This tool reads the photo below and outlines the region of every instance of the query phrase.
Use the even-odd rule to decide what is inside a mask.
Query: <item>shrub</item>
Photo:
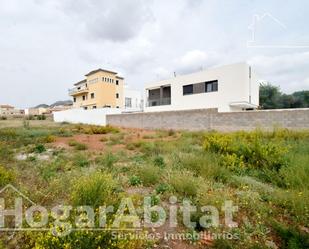
[[[14,179],[15,178],[12,172],[6,169],[2,166],[0,164],[0,187],[2,187],[12,182]]]
[[[34,120],[35,118],[36,117],[32,115],[28,115],[26,118],[26,120]]]
[[[101,134],[114,133],[118,133],[119,131],[119,129],[118,128],[107,125],[108,126],[104,126],[86,125],[79,125],[75,126],[75,128],[77,131],[82,132],[88,134]]]
[[[101,206],[111,204],[115,201],[115,191],[117,186],[117,182],[116,182],[111,174],[106,173],[94,173],[87,176],[84,176],[77,179],[73,187],[72,193],[71,193],[73,205],[77,206],[84,205],[88,205],[94,208]]]
[[[87,150],[87,148],[88,148],[86,144],[83,144],[78,142],[74,140],[71,140],[68,142],[69,146],[73,147],[77,150]]]
[[[76,146],[77,145],[77,141],[73,140],[69,140],[68,145],[72,147]]]
[[[81,168],[84,167],[88,167],[90,165],[90,161],[87,158],[87,157],[82,154],[79,153],[75,155],[73,159],[73,165]]]
[[[156,193],[161,194],[163,194],[171,189],[171,188],[168,184],[162,183],[158,185],[155,190],[156,190]]]
[[[155,184],[159,181],[160,177],[160,169],[157,168],[153,166],[150,166],[146,165],[148,166],[143,166],[139,168],[138,173],[138,175],[141,180],[143,185],[146,186],[150,186]]]
[[[1,143],[0,141],[0,158],[1,162],[8,162],[13,160],[14,158],[14,154],[13,150],[9,147],[4,144],[6,143]],[[2,139],[1,137],[0,139]]]
[[[23,120],[23,128],[26,129],[30,129],[30,124],[28,120]]]
[[[108,140],[108,138],[107,137],[103,137],[99,140],[102,142],[107,142]]]
[[[309,155],[296,154],[298,155],[291,158],[292,164],[282,168],[281,168],[279,177],[282,177],[284,182],[286,186],[290,188],[302,190],[303,189],[309,189]]]
[[[172,129],[169,129],[168,132],[168,136],[173,136],[177,133]]]
[[[283,225],[279,223],[273,223],[273,227],[282,240],[282,247],[280,248],[295,249],[302,249],[309,248],[309,235],[301,232],[294,228],[288,228]]]
[[[61,137],[71,137],[72,135],[72,131],[71,131],[67,129],[61,128],[57,131],[57,135]]]
[[[78,143],[75,145],[75,149],[78,150],[87,150],[88,146],[86,144]]]
[[[216,239],[214,242],[213,246],[212,246],[213,248],[222,249],[233,249],[233,247],[229,241],[228,240],[220,239]]]
[[[129,182],[131,186],[135,186],[143,184],[142,183],[141,179],[137,176],[135,175],[134,175],[130,177]]]
[[[56,137],[52,135],[49,135],[45,137],[44,141],[47,143],[52,143],[56,141]]]
[[[34,151],[34,152],[38,153],[42,153],[46,151],[46,149],[44,145],[43,144],[39,144],[35,146]]]
[[[64,169],[65,163],[63,159],[57,158],[56,160],[52,162],[42,166],[40,169],[41,176],[42,176],[44,180],[48,180],[56,176],[57,172]]]
[[[36,118],[38,120],[46,120],[46,116],[43,114],[41,115],[37,115]]]
[[[197,193],[198,187],[197,178],[193,176],[193,174],[189,171],[176,171],[178,172],[174,172],[170,179],[170,183],[175,191],[178,193],[188,197],[194,197]]]
[[[136,148],[135,145],[136,144],[131,143],[127,143],[126,145],[126,149],[130,150],[134,150]]]
[[[287,165],[287,160],[285,156],[288,150],[280,141],[269,141],[263,137],[263,133],[256,131],[257,132],[248,133],[242,132],[227,134],[220,134],[216,133],[206,136],[204,144],[204,148],[209,151],[220,154],[223,158],[222,163],[229,168],[234,169],[238,167],[246,168],[267,169],[279,171],[281,167]]]
[[[109,139],[110,141],[109,140],[108,145],[114,145],[121,144],[123,143],[124,135],[125,134],[113,134],[115,135],[111,135]]]
[[[156,155],[153,161],[155,166],[157,166],[161,168],[164,168],[165,166],[166,165],[163,157],[158,155],[157,157]]]
[[[29,238],[31,246],[28,248],[41,249],[51,249],[58,248],[67,249],[76,248],[83,249],[81,248],[94,249],[103,248],[118,249],[122,249],[126,248],[131,249],[141,249],[148,248],[149,243],[147,240],[137,239],[130,239],[130,236],[126,236],[123,238],[117,239],[112,231],[106,231],[75,231],[70,233],[70,235],[63,237],[55,237],[51,232],[29,233]]]
[[[200,153],[192,154],[185,154],[180,156],[180,158],[174,158],[175,161],[176,159],[176,167],[181,168],[179,169],[184,168],[191,171],[196,176],[200,176],[206,179],[213,179],[213,180],[225,182],[230,176],[230,172],[224,167],[220,166],[216,156],[212,154],[198,152]]]
[[[104,155],[96,159],[96,163],[97,163],[102,166],[110,169],[118,160],[117,155],[116,157],[113,153],[109,152]]]

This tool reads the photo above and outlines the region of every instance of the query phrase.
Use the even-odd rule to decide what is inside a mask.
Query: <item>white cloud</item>
[[[270,13],[275,11],[277,17],[290,27],[287,31],[289,35],[302,35],[308,31],[306,24],[309,19],[306,11],[309,6],[308,2],[286,3],[281,9],[265,0],[241,4],[217,1],[161,0],[48,0],[43,1],[35,0],[22,1],[16,0],[0,0],[1,31],[0,48],[0,73],[2,89],[6,89],[6,94],[1,96],[1,103],[8,103],[22,107],[33,106],[43,102],[48,103],[63,99],[68,99],[67,89],[76,81],[80,80],[86,72],[100,67],[118,71],[125,77],[126,83],[135,88],[142,89],[144,84],[160,79],[172,77],[174,71],[178,74],[188,73],[212,66],[250,60],[260,77],[281,86],[284,91],[308,89],[309,67],[309,54],[303,50],[286,50],[248,49],[246,45],[250,32],[248,26],[254,13],[259,13],[267,8]],[[25,94],[31,92],[31,96]]]
[[[250,59],[249,63],[254,67],[260,77],[262,75],[263,79],[267,80],[276,85],[280,85],[282,90],[289,93],[301,89],[305,90],[309,89],[308,84],[306,84],[306,79],[308,78],[309,60],[309,52],[296,53],[292,53],[284,54],[273,56],[256,56]]]

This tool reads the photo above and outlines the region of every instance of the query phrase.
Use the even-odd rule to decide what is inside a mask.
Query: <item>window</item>
[[[88,108],[89,107],[84,107],[84,110],[87,110]]]
[[[116,81],[116,85],[119,85],[119,81],[117,79]]]
[[[95,97],[94,93],[91,93],[91,99],[94,99],[94,95]]]
[[[183,95],[186,95],[193,94],[193,84],[189,85],[187,85],[183,86]]]
[[[206,92],[211,92],[218,91],[218,81],[216,80],[212,81],[206,82],[205,83]]]
[[[118,100],[119,97],[119,93],[116,93],[116,97]]]
[[[86,99],[86,95],[83,95],[82,98],[84,102]]]
[[[94,106],[93,105],[93,109],[96,109],[98,107]]]
[[[116,106],[116,108],[119,108],[119,106]]]
[[[74,96],[73,101],[76,102],[76,97],[75,98]]]
[[[212,80],[214,81],[209,81],[205,82],[192,84],[183,86],[183,95],[187,95],[194,94],[212,92],[218,91],[218,80]]]
[[[125,107],[128,108],[126,107],[131,108],[132,106],[132,99],[127,97],[125,99]]]

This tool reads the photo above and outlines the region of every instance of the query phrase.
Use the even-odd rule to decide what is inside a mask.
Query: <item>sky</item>
[[[251,65],[261,81],[267,81],[280,87],[283,92],[290,93],[300,90],[309,90],[309,1],[305,0],[284,1],[268,0],[125,0],[0,0],[0,83],[1,89],[0,104],[10,104],[20,108],[30,107],[43,103],[51,104],[56,101],[69,99],[68,90],[76,82],[82,80],[87,72],[99,68],[117,71],[131,88],[142,91],[144,84],[173,77],[174,72],[179,75],[222,65],[246,61]]]

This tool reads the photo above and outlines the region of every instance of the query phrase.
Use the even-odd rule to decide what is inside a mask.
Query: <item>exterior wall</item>
[[[109,114],[116,114],[121,112],[121,110],[117,108],[105,108],[89,110],[80,109],[74,108],[76,109],[72,109],[64,111],[54,112],[53,114],[53,118],[55,122],[60,122],[79,123],[97,125],[102,125],[102,126],[106,125],[106,115]]]
[[[251,95],[251,103],[257,106],[259,105],[259,88],[256,76],[253,71],[251,81],[249,79],[249,66],[245,63],[239,63],[206,70],[192,74],[179,76],[166,80],[147,85],[145,89],[152,89],[160,86],[167,85],[171,85],[171,104],[169,105],[156,106],[148,107],[146,103],[148,97],[146,92],[145,95],[145,112],[162,111],[185,110],[208,108],[218,108],[219,112],[239,111],[242,108],[231,108],[229,103],[238,102],[250,102],[249,96]],[[187,95],[183,96],[183,86],[185,85],[209,81],[213,80],[218,80],[218,91]]]
[[[143,101],[142,94],[141,92],[136,90],[130,89],[126,86],[125,85],[124,92],[124,111],[129,111],[127,112],[134,111],[141,111],[143,108]],[[125,100],[126,98],[130,98],[131,100],[131,107],[125,105]]]
[[[46,108],[30,108],[26,110],[25,113],[27,115],[41,115],[49,112],[48,111]]]
[[[100,108],[108,106],[112,108],[123,108],[124,103],[123,102],[123,95],[124,79],[120,78],[115,73],[100,71],[99,72],[86,76],[86,82],[79,85],[86,88],[85,90],[71,95],[77,99],[73,104],[73,107],[76,108],[86,107],[89,109],[93,109],[93,107]],[[90,98],[92,93],[94,93],[94,98]],[[117,79],[120,85],[116,85],[116,81]],[[118,94],[119,98],[116,98],[116,94]],[[85,96],[86,100],[83,100],[83,96]],[[109,79],[107,81],[103,79]]]
[[[122,127],[148,129],[164,129],[187,130],[212,130],[225,131],[252,130],[258,128],[270,130],[278,127],[292,129],[309,129],[309,108],[305,108],[303,109],[292,109],[270,110],[239,112],[231,112],[219,113],[217,109],[200,109],[192,110],[174,111],[138,113],[111,115],[107,115],[107,124]]]
[[[6,116],[15,115],[19,115],[23,114],[23,111],[18,109],[16,109],[13,107],[8,107],[8,106],[6,107],[2,106],[4,107],[0,107],[0,115]]]

